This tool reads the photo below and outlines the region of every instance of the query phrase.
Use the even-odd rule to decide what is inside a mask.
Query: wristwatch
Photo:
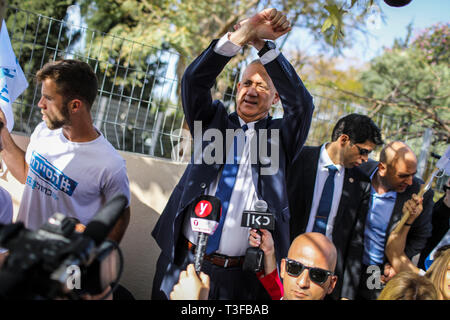
[[[265,41],[265,43],[262,49],[258,52],[258,56],[261,57],[266,53],[271,50],[276,48],[276,46],[274,42],[270,41]]]

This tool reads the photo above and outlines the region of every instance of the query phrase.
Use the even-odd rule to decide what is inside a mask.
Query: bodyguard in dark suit
[[[418,194],[423,181],[415,176],[417,169],[417,158],[409,146],[402,142],[395,141],[384,147],[380,154],[380,162],[370,161],[359,168],[371,179],[371,188],[368,211],[364,228],[364,233],[359,242],[359,246],[364,247],[363,260],[359,263],[353,265],[353,275],[360,274],[359,287],[356,298],[373,300],[377,298],[380,292],[380,277],[373,271],[379,269],[387,281],[396,273],[388,263],[385,254],[386,240],[402,216],[402,209],[405,202],[412,198],[412,194]],[[431,234],[432,227],[431,220],[433,205],[433,192],[431,189],[423,195],[423,211],[413,222],[406,221],[405,225],[411,225],[408,235],[404,252],[410,259],[422,250]]]
[[[335,299],[340,298],[344,280],[344,271],[348,248],[353,234],[358,217],[367,210],[367,201],[362,201],[367,197],[370,181],[356,168],[362,163],[368,160],[368,154],[378,145],[382,145],[380,130],[369,117],[357,114],[350,114],[340,119],[336,124],[332,133],[332,142],[319,146],[305,146],[288,171],[288,192],[291,215],[290,224],[290,235],[291,241],[300,234],[313,231],[322,233],[332,240],[337,249],[338,256],[336,270],[338,278],[336,287],[331,296]],[[325,214],[326,218],[321,229],[317,224],[323,215],[321,207],[325,196],[326,180],[329,175],[327,168],[332,165],[337,168],[333,181],[334,185],[328,210]],[[358,254],[354,251],[353,255],[362,255],[361,249]]]
[[[162,251],[158,260],[152,294],[152,299],[167,299],[182,270],[192,261],[192,253],[195,247],[196,238],[189,226],[187,208],[199,196],[206,193],[220,197],[217,193],[228,164],[220,163],[207,164],[205,159],[198,159],[199,150],[205,152],[211,141],[203,141],[199,146],[194,128],[200,123],[203,130],[216,129],[225,137],[228,129],[244,128],[247,142],[256,140],[259,152],[263,146],[269,150],[271,162],[257,152],[257,161],[253,162],[254,150],[250,150],[251,156],[239,166],[228,207],[223,223],[218,248],[209,255],[208,251],[201,269],[211,277],[210,299],[261,299],[269,297],[256,277],[255,273],[242,270],[243,256],[248,245],[248,231],[239,226],[243,209],[254,209],[250,206],[258,199],[267,201],[268,209],[275,216],[275,229],[273,233],[278,263],[286,256],[289,245],[289,212],[285,180],[286,167],[300,151],[307,137],[314,108],[311,97],[293,68],[272,43],[261,39],[275,39],[291,30],[284,15],[274,9],[267,9],[239,24],[233,32],[212,43],[186,70],[182,80],[182,99],[186,119],[194,139],[194,156],[171,196],[152,233]],[[252,44],[258,51],[261,61],[248,65],[237,88],[236,112],[229,115],[221,101],[213,101],[210,92],[217,77],[233,55],[239,51],[241,46],[248,43]],[[270,106],[280,100],[285,111],[282,119],[272,119],[268,114]],[[223,146],[223,161],[230,150]],[[263,172],[269,167],[276,168],[271,172]],[[222,198],[222,209],[227,200]],[[210,237],[208,245],[213,242]]]

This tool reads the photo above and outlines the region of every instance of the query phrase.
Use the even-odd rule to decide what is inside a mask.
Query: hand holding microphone
[[[253,228],[250,232],[249,242],[252,247],[257,247],[264,252],[264,271],[265,275],[272,273],[277,267],[274,243],[273,238],[271,232],[265,229],[261,229],[257,230]]]
[[[207,195],[202,195],[191,205],[191,227],[194,232],[198,232],[197,244],[194,257],[194,262],[195,270],[198,274],[200,272],[209,236],[213,234],[218,227],[221,213],[221,203],[219,198]]]
[[[262,237],[268,238],[268,235],[272,240],[269,230],[273,230],[275,222],[272,213],[267,212],[267,203],[263,200],[256,200],[254,207],[255,211],[244,211],[242,217],[241,226],[243,227],[252,228],[250,239],[255,245],[259,240]],[[243,270],[258,272],[263,269],[263,258],[266,262],[264,252],[259,246],[255,247],[251,247],[247,249],[243,266]],[[272,242],[271,240],[273,248],[273,239]],[[269,246],[270,251],[270,243]]]

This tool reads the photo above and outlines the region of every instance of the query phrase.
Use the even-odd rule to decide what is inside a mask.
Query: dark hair
[[[376,145],[382,145],[383,143],[381,136],[380,130],[374,122],[368,117],[364,115],[353,113],[339,119],[334,128],[332,134],[332,141],[336,141],[342,134],[348,135],[352,143],[363,143],[368,140],[372,142]]]
[[[58,91],[66,101],[74,99],[79,99],[87,103],[89,110],[92,105],[96,97],[98,87],[97,78],[91,67],[87,63],[76,60],[60,60],[45,64],[42,69],[37,72],[36,78],[39,84],[40,83],[47,79],[52,79],[56,84],[58,88]]]

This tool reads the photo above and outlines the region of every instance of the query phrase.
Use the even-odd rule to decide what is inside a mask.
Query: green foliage
[[[413,40],[412,45],[419,50],[422,55],[424,56],[426,61],[431,64],[437,64],[441,63],[448,64],[450,61],[450,23],[445,23],[443,24],[437,24],[424,30]]]
[[[448,44],[450,40],[449,25],[438,25],[427,29],[407,47],[396,46],[392,49],[386,49],[384,53],[371,61],[370,69],[362,75],[363,89],[366,96],[377,100],[377,105],[386,113],[405,118],[404,129],[408,128],[412,138],[422,136],[425,128],[429,127],[434,129],[433,145],[444,145],[450,143],[450,114],[449,110],[450,100],[449,90],[450,84],[450,71],[448,63]]]

